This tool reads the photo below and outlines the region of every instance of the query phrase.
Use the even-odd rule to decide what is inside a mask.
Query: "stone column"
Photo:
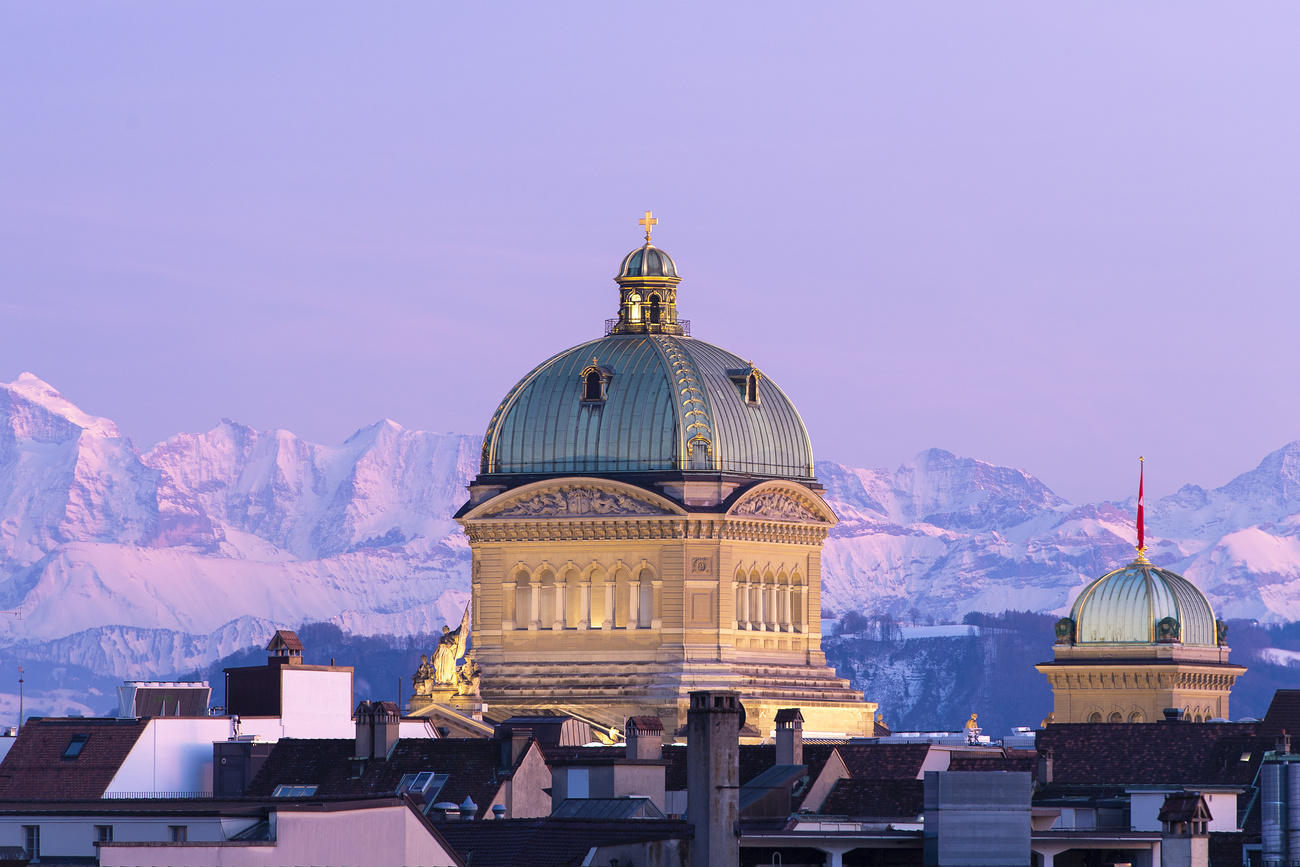
[[[777,588],[774,583],[764,585],[765,595],[766,595],[764,613],[766,626],[769,631],[777,631],[779,618],[777,610]]]
[[[639,628],[640,585],[640,581],[634,579],[629,582],[629,595],[628,616],[627,629],[635,629]]]
[[[590,575],[586,578],[579,578],[580,605],[579,603],[580,618],[576,628],[582,631],[589,629],[590,625]]]
[[[780,630],[786,632],[792,632],[791,591],[789,583],[780,585],[779,589],[780,597],[779,612],[780,610]]]
[[[654,630],[659,630],[662,626],[662,619],[660,615],[662,608],[661,593],[662,581],[658,579],[652,579],[651,583],[652,593],[651,595],[650,628]]]
[[[610,630],[614,629],[616,594],[616,576],[608,573],[605,577],[604,586],[604,618],[601,629]]]
[[[566,621],[567,611],[567,600],[568,584],[566,579],[562,576],[558,576],[555,585],[555,615],[554,628],[558,630],[563,630],[567,625]]]
[[[540,584],[535,575],[530,578],[530,614],[529,629],[534,631],[541,629],[540,592]]]

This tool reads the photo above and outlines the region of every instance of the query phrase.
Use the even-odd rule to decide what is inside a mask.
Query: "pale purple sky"
[[[142,447],[179,430],[206,430],[222,416],[331,443],[386,415],[410,427],[480,433],[502,393],[541,358],[595,335],[615,309],[614,268],[641,236],[635,220],[648,207],[662,220],[656,236],[684,274],[679,305],[699,336],[754,359],[801,407],[820,457],[890,468],[929,445],[1028,469],[1069,499],[1129,496],[1139,454],[1148,455],[1149,489],[1158,496],[1187,481],[1218,485],[1300,433],[1296,340],[1300,318],[1300,4],[1098,3],[234,3],[36,3],[0,2],[0,382],[31,369],[89,411],[113,417]]]

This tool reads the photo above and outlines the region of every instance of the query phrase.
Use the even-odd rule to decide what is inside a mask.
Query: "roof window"
[[[318,789],[318,785],[292,784],[278,784],[272,792],[272,798],[304,798],[314,796]]]
[[[582,389],[582,402],[587,403],[599,403],[606,400],[607,387],[612,377],[612,371],[608,368],[599,365],[594,357],[592,363],[583,370],[581,375]]]
[[[72,736],[72,738],[62,754],[62,759],[73,760],[78,758],[89,738],[89,734],[77,734]]]

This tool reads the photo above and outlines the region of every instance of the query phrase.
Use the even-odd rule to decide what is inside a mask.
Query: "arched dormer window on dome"
[[[740,390],[746,403],[751,406],[759,406],[761,401],[760,384],[762,374],[751,362],[745,367],[726,371],[727,375]]]
[[[612,379],[613,373],[611,369],[599,365],[593,357],[592,363],[582,371],[581,376],[582,395],[581,399],[583,403],[603,403],[606,399],[608,385]]]

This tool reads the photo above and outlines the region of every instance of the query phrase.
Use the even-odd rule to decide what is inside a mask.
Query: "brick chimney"
[[[776,730],[775,739],[776,743],[775,758],[775,765],[803,765],[802,738],[803,717],[799,708],[784,708],[778,710],[775,718]]]
[[[361,701],[354,712],[356,728],[356,756],[361,758],[385,760],[400,736],[400,713],[395,703],[386,701]]]
[[[637,760],[658,760],[662,758],[662,750],[664,730],[659,716],[634,716],[627,719],[625,728],[626,748],[626,758]]]

